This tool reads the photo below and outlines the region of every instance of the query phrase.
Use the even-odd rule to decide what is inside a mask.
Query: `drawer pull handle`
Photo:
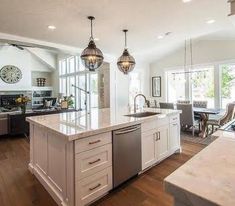
[[[173,120],[177,120],[179,118],[173,118]]]
[[[99,184],[98,184],[94,187],[93,188],[89,188],[90,191],[92,191],[97,188],[101,186],[100,182]]]
[[[97,160],[90,162],[89,163],[90,165],[98,162],[102,160],[101,159],[97,159]]]
[[[91,145],[101,142],[101,140],[96,140],[98,141],[89,142],[89,145]]]

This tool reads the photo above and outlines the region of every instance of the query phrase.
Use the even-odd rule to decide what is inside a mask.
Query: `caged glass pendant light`
[[[94,71],[100,67],[102,65],[104,57],[103,58],[103,54],[100,49],[97,48],[94,41],[93,34],[93,24],[92,24],[95,17],[91,16],[88,16],[89,21],[90,19],[91,25],[91,34],[89,43],[87,48],[84,49],[81,55],[81,58],[83,63],[85,67],[86,68],[90,70],[88,71]]]
[[[126,29],[122,31],[125,33],[125,48],[121,57],[120,56],[117,62],[117,65],[120,71],[124,73],[124,74],[128,74],[130,72],[134,69],[136,62],[135,64],[135,60],[129,53],[127,47],[127,35],[126,37],[128,30],[127,31]]]

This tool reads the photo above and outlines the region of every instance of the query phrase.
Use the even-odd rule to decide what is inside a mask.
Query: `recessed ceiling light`
[[[193,0],[182,0],[183,3],[188,3],[192,1]]]
[[[206,22],[207,24],[211,24],[215,23],[215,20],[213,19],[208,20]]]
[[[158,38],[159,39],[163,39],[165,37],[163,35],[159,35]]]
[[[53,30],[57,29],[55,28],[57,27],[53,25],[49,25],[48,28],[48,29]]]

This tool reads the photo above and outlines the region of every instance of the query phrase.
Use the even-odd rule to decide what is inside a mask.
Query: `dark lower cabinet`
[[[73,109],[69,109],[67,110],[48,111],[42,112],[35,112],[23,114],[9,114],[8,117],[8,134],[11,135],[15,135],[24,134],[28,135],[29,133],[29,123],[26,121],[26,117],[35,116],[46,115],[51,114],[55,114],[68,112],[72,112],[77,111]]]

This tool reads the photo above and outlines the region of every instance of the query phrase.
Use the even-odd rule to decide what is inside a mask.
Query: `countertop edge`
[[[139,124],[156,119],[156,120],[159,119],[172,116],[173,115],[179,114],[182,112],[178,110],[172,110],[171,113],[165,114],[159,114],[142,118],[133,118],[133,121],[110,126],[96,129],[82,132],[75,134],[67,135],[52,128],[48,126],[40,124],[39,122],[35,121],[30,117],[26,117],[26,121],[27,121],[31,124],[37,125],[46,129],[50,131],[59,135],[66,136],[68,139],[68,141],[73,141],[79,139],[85,138],[89,136],[95,135],[119,129],[125,127],[131,126],[137,124]],[[53,114],[56,115],[58,114]]]

